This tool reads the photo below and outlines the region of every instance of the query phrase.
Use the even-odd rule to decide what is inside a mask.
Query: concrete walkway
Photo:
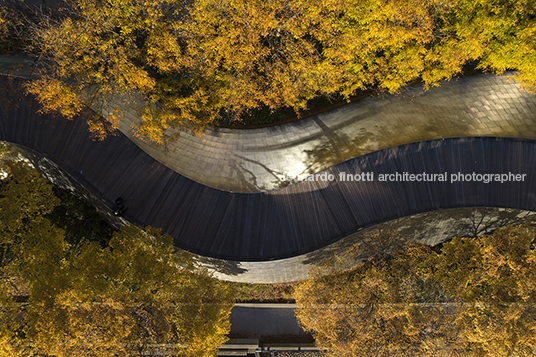
[[[170,168],[195,181],[211,187],[237,192],[256,192],[281,188],[293,182],[293,177],[311,174],[360,155],[396,145],[431,139],[466,136],[502,136],[526,138],[536,138],[536,96],[523,92],[513,80],[512,72],[502,76],[490,75],[472,75],[442,83],[441,87],[436,87],[424,92],[420,84],[401,89],[401,94],[375,96],[349,104],[328,112],[288,124],[260,129],[238,130],[215,128],[206,129],[202,138],[183,132],[177,142],[167,144],[167,152],[156,145],[143,142],[133,137],[133,126],[140,122],[135,112],[126,108],[120,129],[146,152]]]
[[[424,92],[420,84],[402,88],[399,95],[385,94],[364,99],[318,115],[288,124],[266,128],[245,130],[214,128],[205,129],[202,138],[183,131],[176,142],[169,143],[164,147],[134,138],[134,128],[139,122],[139,115],[132,106],[121,106],[123,113],[120,126],[122,132],[152,157],[178,173],[204,185],[223,190],[237,192],[258,192],[284,187],[293,182],[292,178],[315,173],[356,156],[396,145],[431,139],[466,136],[503,136],[525,138],[536,138],[536,96],[520,90],[511,73],[500,76],[490,75],[473,75],[451,80]],[[0,71],[27,77],[30,73],[28,67],[23,66],[30,63],[27,58],[20,57],[0,56]],[[12,70],[15,64],[22,64],[16,71]]]

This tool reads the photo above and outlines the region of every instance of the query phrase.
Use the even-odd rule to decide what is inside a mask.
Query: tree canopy
[[[46,216],[59,201],[52,193],[51,184],[20,162],[4,162],[3,170],[7,175],[0,183],[0,222],[2,230],[0,275],[0,356],[32,355],[77,356],[128,356],[152,353],[163,348],[171,355],[205,356],[214,352],[225,340],[230,327],[229,316],[233,303],[233,296],[228,286],[212,278],[208,272],[195,266],[189,253],[174,252],[171,237],[153,228],[142,229],[132,226],[116,231],[105,247],[97,241],[79,239],[73,246],[65,241],[64,231],[52,224]],[[25,305],[15,301],[15,291],[21,284],[27,287],[29,297]]]
[[[374,259],[352,271],[341,274],[327,275],[314,274],[296,288],[295,296],[298,307],[297,316],[302,326],[312,332],[319,346],[330,356],[406,356],[532,356],[536,351],[536,302],[534,234],[527,226],[507,227],[496,230],[493,234],[469,238],[457,237],[439,247],[415,246],[386,257]],[[321,274],[325,269],[316,272]]]
[[[536,88],[534,15],[536,10],[534,1],[508,0],[430,0],[365,1],[361,0],[293,1],[196,0],[184,3],[179,0],[121,1],[108,0],[73,0],[70,9],[63,17],[46,18],[34,27],[32,51],[40,57],[41,77],[29,84],[29,90],[37,96],[46,111],[57,111],[72,119],[88,105],[96,110],[97,115],[87,117],[92,131],[99,137],[116,128],[122,108],[134,105],[140,108],[142,120],[137,128],[138,135],[159,142],[169,139],[181,128],[188,127],[195,131],[222,118],[240,119],[242,114],[256,108],[290,107],[299,113],[313,97],[348,98],[360,89],[373,88],[395,92],[403,85],[420,79],[427,87],[460,73],[466,64],[476,64],[478,68],[501,72],[508,69],[519,70],[518,78],[529,91]]]

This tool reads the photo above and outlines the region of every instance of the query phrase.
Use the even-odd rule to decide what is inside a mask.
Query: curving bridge
[[[245,281],[288,281],[302,278],[308,264],[315,263],[314,259],[296,260],[292,257],[309,255],[364,229],[397,219],[432,211],[468,207],[501,207],[536,212],[536,151],[536,102],[534,97],[522,92],[502,77],[471,76],[424,93],[417,86],[410,89],[420,99],[406,102],[397,113],[395,104],[384,105],[379,97],[350,105],[355,115],[346,115],[348,107],[287,126],[240,132],[237,136],[252,135],[234,155],[253,150],[250,146],[258,136],[271,130],[282,131],[277,145],[263,151],[259,145],[258,163],[265,157],[279,159],[277,174],[255,176],[248,168],[242,168],[242,177],[255,177],[257,192],[230,192],[229,187],[214,188],[186,177],[171,168],[172,164],[162,159],[164,153],[149,155],[121,132],[101,143],[89,139],[84,120],[67,121],[51,116],[37,115],[38,106],[33,99],[22,94],[20,79],[2,78],[2,102],[0,106],[0,139],[27,147],[52,160],[110,208],[117,197],[123,197],[128,210],[124,216],[131,222],[159,227],[174,237],[175,245],[204,257],[210,257],[223,278]],[[487,81],[495,77],[500,96],[487,88],[490,97],[484,97],[478,110],[454,103],[446,114],[429,112],[431,108],[414,103],[433,102],[433,98],[468,90],[472,83],[481,87],[483,78]],[[285,141],[285,132],[309,126],[321,127],[323,136],[318,133],[306,141],[310,147],[318,144],[322,147],[302,161],[284,157],[285,150],[295,151],[299,144]],[[385,148],[381,133],[391,121],[405,124],[405,130],[392,130],[388,133],[394,142],[417,142]],[[221,153],[199,148],[199,160],[190,162],[204,170],[206,177],[213,169],[203,158],[218,157]],[[325,168],[317,177],[294,183],[284,179],[284,175],[307,174]],[[379,127],[376,134],[360,140],[348,136],[360,126],[368,133]],[[277,176],[277,189],[263,191],[259,182],[268,182]],[[336,112],[343,113],[349,128],[344,140],[340,140],[346,124],[337,120]],[[444,138],[434,134],[444,132],[458,136],[464,132],[468,137]],[[216,131],[209,131],[204,140],[213,143]],[[457,118],[460,122],[439,127],[443,115],[447,124]],[[399,97],[387,97],[386,103],[397,103]],[[488,133],[502,137],[473,137]],[[372,113],[375,109],[372,123],[365,113]],[[360,156],[341,162],[357,152]],[[430,130],[422,131],[423,125],[431,125]],[[228,182],[239,178],[231,173]],[[447,110],[448,100],[439,104]],[[306,165],[311,156],[316,164]],[[255,278],[248,278],[247,273],[257,274]],[[176,152],[171,156],[180,157],[182,152]],[[483,127],[476,127],[475,117]],[[278,272],[278,265],[287,267]],[[413,136],[406,134],[415,129]]]

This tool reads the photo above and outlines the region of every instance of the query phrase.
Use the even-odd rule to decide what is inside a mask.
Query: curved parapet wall
[[[505,207],[532,211],[536,210],[536,187],[534,183],[536,164],[535,141],[526,139],[479,137],[435,140],[397,146],[357,157],[323,171],[322,175],[281,189],[259,193],[233,193],[210,188],[182,176],[159,163],[121,134],[102,142],[89,140],[84,122],[80,120],[70,122],[49,116],[37,116],[37,103],[17,92],[21,82],[15,81],[11,90],[4,90],[2,98],[11,102],[2,106],[0,113],[0,139],[20,144],[41,153],[59,165],[103,202],[111,206],[117,197],[123,197],[128,208],[125,217],[131,222],[160,227],[174,237],[175,246],[204,256],[232,261],[263,261],[286,258],[312,252],[365,228],[398,218],[436,210],[465,207]],[[505,174],[508,182],[452,181],[452,175],[473,174]],[[380,175],[419,174],[424,173],[435,175],[436,181],[380,181]],[[342,177],[342,173],[354,175],[354,182]],[[439,175],[446,175],[446,181],[439,181]],[[333,175],[333,180],[322,180],[329,175]],[[356,181],[357,175],[365,180]]]

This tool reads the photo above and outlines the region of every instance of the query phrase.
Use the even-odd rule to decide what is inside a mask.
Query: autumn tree
[[[407,256],[394,258],[389,265],[386,258],[378,258],[351,273],[344,274],[324,275],[313,274],[311,278],[299,285],[295,292],[295,296],[298,307],[296,314],[301,325],[312,332],[318,347],[326,351],[329,356],[367,356],[372,355],[383,356],[404,355],[436,356],[440,350],[449,351],[450,355],[455,355],[456,350],[448,346],[448,335],[452,332],[454,319],[450,311],[431,303],[437,301],[448,303],[444,289],[432,276],[432,270],[435,253],[430,250],[416,247],[410,249]],[[419,268],[414,270],[408,269],[414,264]]]
[[[12,295],[10,287],[6,282],[3,269],[2,270],[0,279],[0,356],[3,357],[20,356],[24,355],[25,349],[22,334],[22,330],[23,324],[16,317],[22,312],[21,306],[15,301]]]
[[[26,17],[27,13],[24,13],[21,8],[26,9],[26,3],[22,2],[18,4],[14,2],[10,2],[10,6],[6,5],[6,0],[0,4],[0,54],[4,55],[7,54],[21,53],[29,38],[29,36],[26,25]]]
[[[534,66],[536,59],[534,51],[536,47],[536,34],[534,26],[534,21],[536,14],[536,2],[532,0],[527,1],[515,0],[508,0],[494,1],[481,0],[477,1],[461,1],[456,4],[454,16],[445,17],[444,25],[445,29],[463,39],[463,46],[474,52],[472,57],[478,61],[478,68],[491,70],[497,72],[502,72],[506,70],[518,70],[516,77],[526,90],[536,93],[536,70]]]
[[[314,276],[321,276],[328,275],[343,271],[354,267],[372,258],[379,258],[387,256],[400,251],[406,248],[412,247],[417,244],[413,238],[410,238],[396,230],[381,230],[370,232],[364,236],[362,240],[352,245],[344,250],[343,254],[338,255],[334,255],[325,259],[320,263],[313,267],[309,273]]]
[[[118,126],[118,118],[127,106],[139,107],[140,120],[137,135],[159,142],[169,139],[181,128],[188,127],[196,131],[222,117],[237,119],[254,109],[290,107],[299,112],[307,107],[307,101],[317,96],[347,98],[361,89],[374,88],[396,92],[402,85],[421,79],[428,87],[459,73],[467,63],[479,63],[480,68],[501,72],[507,69],[520,69],[519,77],[528,89],[534,88],[534,66],[533,1],[503,0],[499,1],[435,0],[425,2],[416,0],[377,1],[345,0],[314,1],[296,0],[291,1],[195,0],[186,5],[177,0],[120,1],[77,0],[72,3],[70,12],[60,19],[47,18],[35,27],[33,52],[40,56],[41,76],[29,85],[29,90],[36,95],[46,111],[57,111],[72,119],[88,106],[95,109],[97,115],[85,115],[95,136],[101,137]]]
[[[323,269],[313,271],[313,275],[296,289],[295,295],[298,306],[297,317],[304,328],[312,331],[318,345],[330,355],[366,356],[372,354],[382,356],[397,355],[444,356],[529,356],[534,354],[536,333],[534,327],[534,275],[536,271],[533,246],[534,232],[525,226],[499,228],[493,235],[465,238],[457,237],[443,245],[441,249],[415,246],[390,256],[372,260],[350,272],[342,274],[322,275]]]
[[[214,353],[215,349],[224,343],[230,326],[228,317],[233,303],[229,290],[222,284],[211,278],[207,272],[195,268],[189,254],[173,254],[171,238],[151,229],[145,231],[132,227],[115,234],[106,249],[94,242],[82,242],[70,258],[55,267],[55,271],[48,273],[48,278],[42,277],[34,281],[29,303],[27,335],[36,350],[57,356],[69,356],[82,353],[98,356],[131,355],[157,351],[162,345],[167,345],[167,352],[173,355],[182,354],[194,356]]]
[[[534,330],[536,293],[534,282],[536,271],[534,247],[534,232],[526,226],[508,227],[497,229],[494,234],[472,238],[456,238],[444,245],[437,274],[453,296],[466,304],[463,312],[459,317],[460,340],[476,351],[489,356],[513,355],[524,356],[533,355],[536,348],[536,328]]]
[[[50,223],[44,216],[52,211],[59,201],[53,193],[51,184],[45,179],[41,178],[37,172],[28,168],[24,163],[11,161],[3,161],[1,167],[7,176],[0,182],[0,228],[2,235],[0,242],[0,266],[2,266],[6,255],[13,244],[21,241],[21,236],[29,236],[43,224],[49,227]]]
[[[0,182],[0,230],[2,234],[0,241],[0,310],[0,356],[15,356],[22,355],[28,351],[23,336],[24,323],[18,317],[23,311],[23,307],[15,300],[18,290],[17,278],[18,272],[13,265],[13,260],[18,260],[24,264],[37,264],[46,263],[46,259],[54,259],[54,253],[61,238],[61,231],[52,226],[44,216],[52,211],[58,202],[52,191],[52,187],[48,181],[40,177],[38,173],[30,169],[23,163],[10,160],[10,151],[7,145],[1,145],[0,156],[0,167],[5,176]],[[33,237],[35,245],[28,244],[28,237]],[[17,254],[26,249],[23,259]]]
[[[64,231],[53,225],[45,216],[59,200],[52,194],[51,184],[20,162],[4,161],[5,178],[0,182],[0,223],[2,229],[0,279],[0,357],[32,354],[62,356],[127,356],[154,353],[165,347],[167,353],[174,355],[204,356],[213,353],[225,340],[230,327],[229,316],[233,303],[233,297],[228,286],[213,279],[207,271],[197,267],[188,253],[174,251],[171,237],[152,228],[142,229],[132,226],[115,233],[104,248],[99,242],[80,239],[73,247],[65,241]],[[19,279],[28,288],[28,304],[22,305],[15,300],[17,285],[13,281]]]

